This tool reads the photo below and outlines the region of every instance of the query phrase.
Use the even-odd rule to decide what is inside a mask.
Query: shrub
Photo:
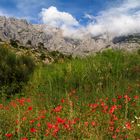
[[[17,48],[18,48],[18,45],[19,41],[18,40],[14,40],[10,39],[10,43],[12,47]]]
[[[41,60],[45,60],[46,56],[44,52],[41,52],[40,58]]]
[[[0,94],[5,93],[3,94],[10,95],[15,94],[20,92],[22,88],[23,85],[28,81],[31,74],[34,71],[35,65],[33,61],[30,57],[22,55],[23,56],[15,56],[17,55],[9,50],[9,49],[2,46],[0,46]]]
[[[40,42],[38,44],[38,48],[41,49],[45,48],[44,47],[44,43]]]

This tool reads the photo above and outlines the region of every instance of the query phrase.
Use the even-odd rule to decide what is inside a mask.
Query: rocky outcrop
[[[21,46],[36,48],[41,47],[45,48],[50,51],[58,51],[65,54],[80,55],[86,55],[95,52],[101,51],[107,48],[119,48],[129,50],[140,48],[140,43],[131,41],[131,42],[125,41],[129,39],[118,38],[114,38],[112,41],[108,39],[103,36],[96,37],[92,37],[90,34],[82,38],[84,39],[75,39],[71,38],[65,37],[64,38],[62,30],[45,25],[33,24],[28,23],[26,20],[20,19],[1,17],[0,18],[0,40],[7,41],[11,42],[11,40],[15,41]]]

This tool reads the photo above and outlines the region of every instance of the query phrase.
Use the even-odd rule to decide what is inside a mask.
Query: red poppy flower
[[[28,138],[24,137],[25,138],[21,138],[21,140],[28,140]]]
[[[36,129],[35,128],[31,128],[30,131],[32,133],[36,132]]]
[[[58,105],[60,106],[57,106],[56,109],[55,107],[53,111],[56,112],[60,112],[62,110],[62,106]]]
[[[65,122],[65,120],[59,117],[56,118],[58,123],[60,123],[64,124]]]
[[[125,126],[129,131],[131,128],[131,123],[130,122],[126,122],[125,125]]]
[[[32,106],[29,106],[28,109],[30,111],[33,109]]]
[[[95,126],[96,124],[95,120],[94,122],[93,120],[91,123],[92,126]]]
[[[8,138],[9,138],[13,136],[13,134],[9,133],[8,133],[4,135]]]
[[[118,106],[114,105],[110,108],[109,113],[109,114],[113,114],[114,112],[117,108],[117,107]]]

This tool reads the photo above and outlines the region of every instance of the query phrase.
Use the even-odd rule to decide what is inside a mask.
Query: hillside
[[[65,37],[63,36],[63,32],[61,29],[52,27],[44,24],[33,24],[29,23],[25,20],[22,19],[8,18],[0,16],[0,38],[2,41],[6,41],[11,42],[9,41],[14,41],[20,46],[21,46],[29,48],[45,48],[50,51],[58,51],[63,53],[64,54],[68,54],[84,56],[92,53],[101,51],[107,48],[112,48],[117,49],[121,48],[122,49],[132,51],[140,48],[140,46],[139,42],[134,42],[135,38],[131,39],[131,42],[126,42],[126,39],[119,41],[121,37],[114,37],[106,35],[101,35],[96,37],[89,34],[85,36],[81,39],[76,39],[72,37]],[[127,37],[128,38],[130,39],[131,38]],[[136,35],[131,35],[134,36]]]

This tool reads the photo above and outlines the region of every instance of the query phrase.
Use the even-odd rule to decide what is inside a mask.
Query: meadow
[[[28,82],[24,87],[20,94],[17,94],[10,97],[1,96],[0,105],[0,139],[5,140],[66,140],[114,140],[112,139],[121,140],[140,140],[140,54],[136,52],[132,53],[118,50],[109,50],[82,58],[75,57],[77,58],[63,60],[61,59],[55,63],[47,65],[39,64]]]

